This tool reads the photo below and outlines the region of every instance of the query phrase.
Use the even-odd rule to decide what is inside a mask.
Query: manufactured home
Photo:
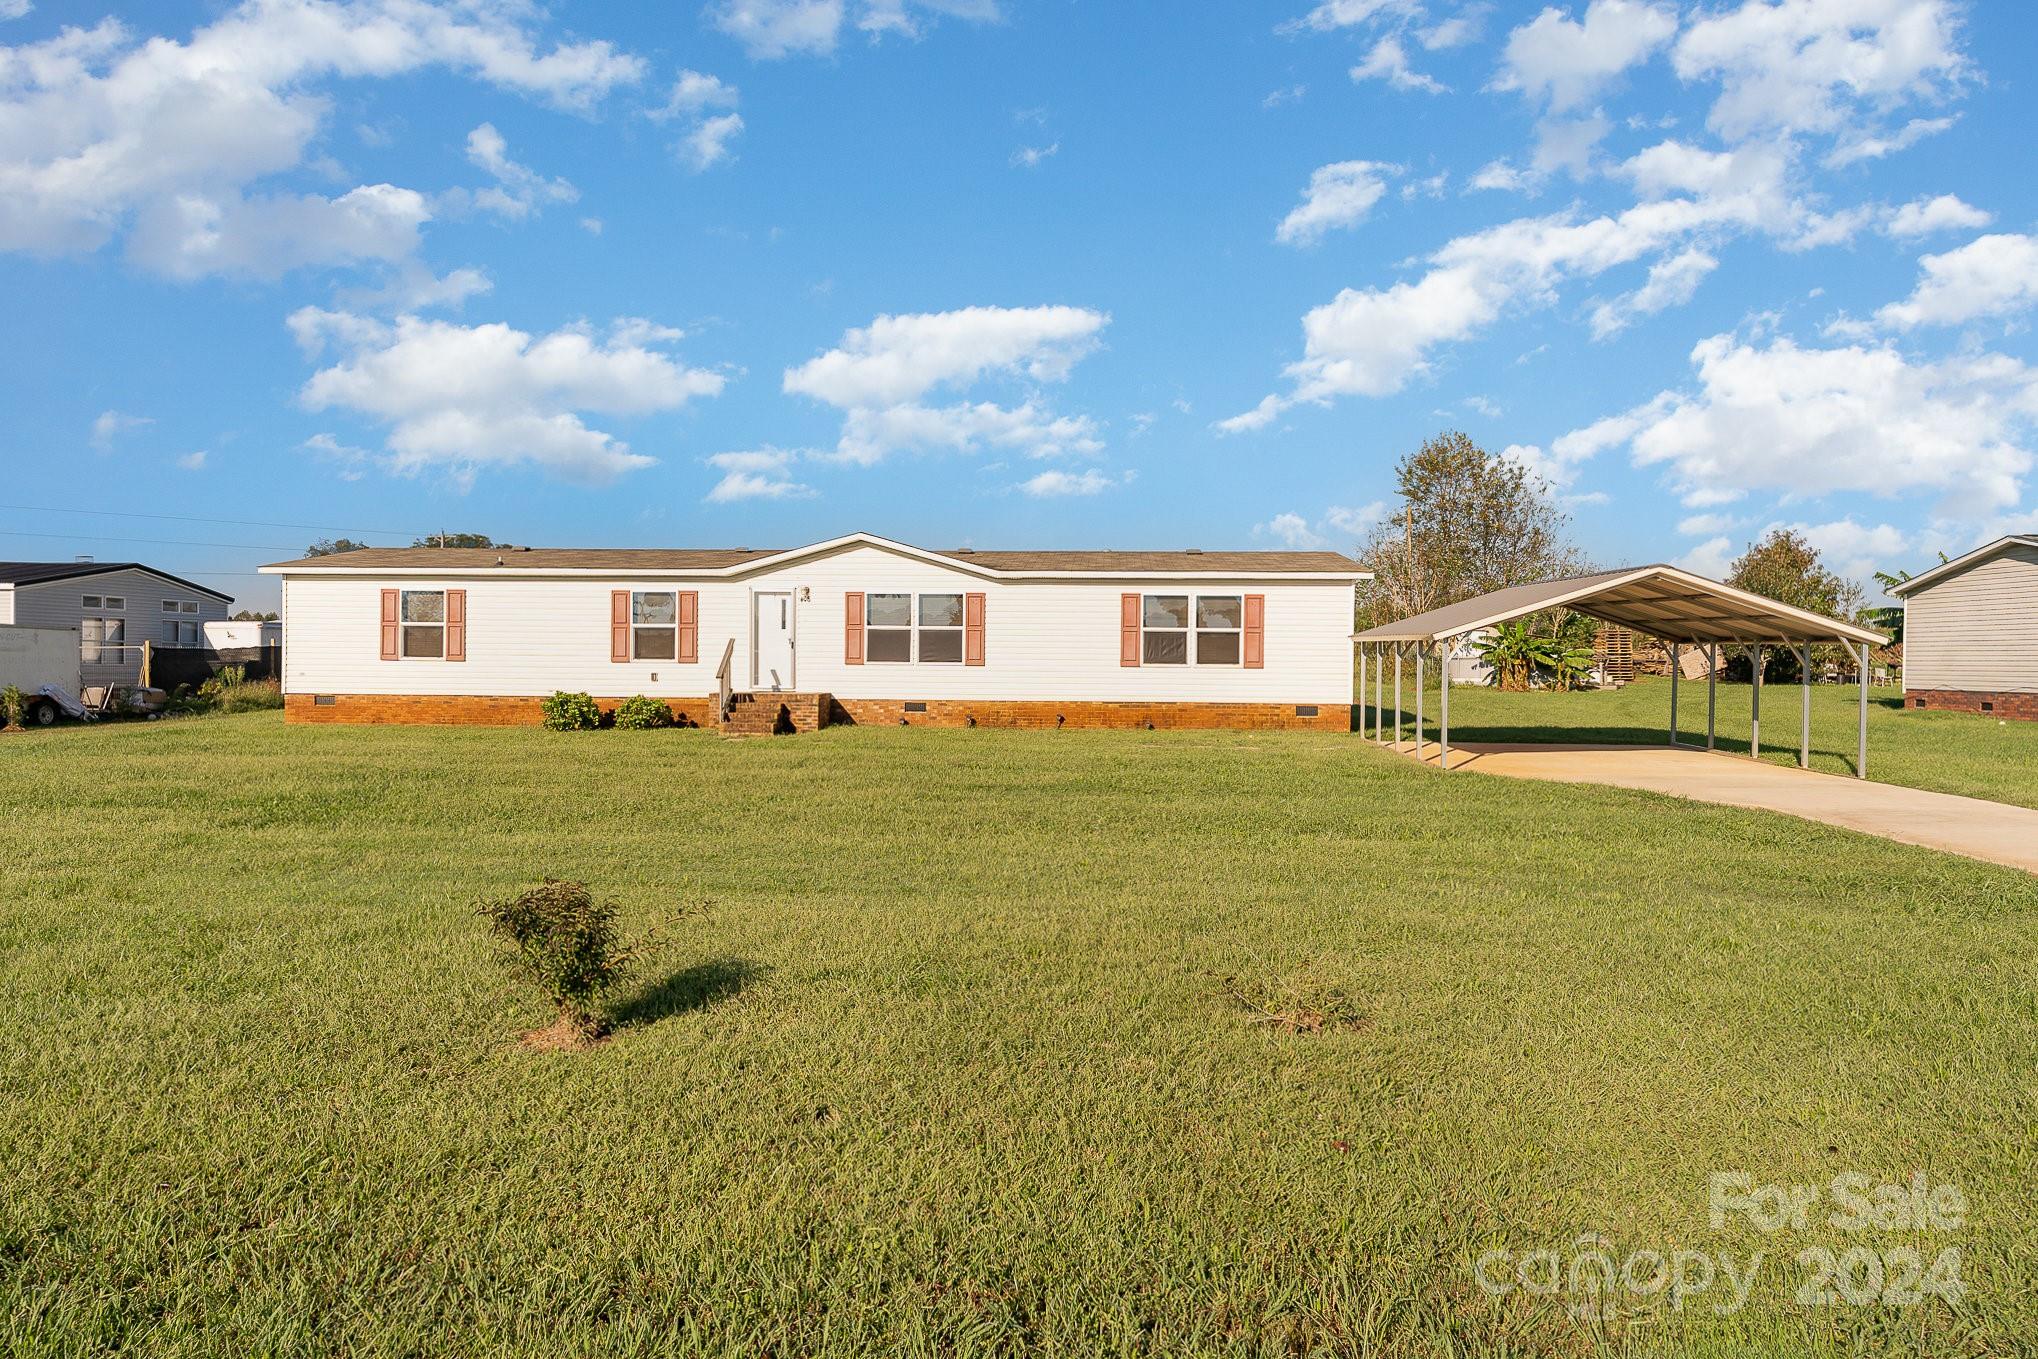
[[[2038,536],[2007,536],[1896,585],[1889,592],[1904,603],[1903,660],[1905,706],[1982,713],[2004,718],[2038,719]]]
[[[297,722],[535,723],[543,696],[561,690],[593,694],[605,708],[637,693],[664,700],[684,720],[713,727],[762,713],[780,730],[839,723],[1017,726],[1287,727],[1349,730],[1354,678],[1351,633],[1356,585],[1367,576],[1353,559],[1331,552],[927,550],[863,533],[790,550],[371,549],[263,566],[281,578],[285,712]]]
[[[233,600],[231,596],[137,562],[85,562],[0,562],[0,625],[65,629],[75,632],[82,686],[133,685],[140,681],[143,642],[166,648],[196,648],[202,645],[204,624],[225,619]]]

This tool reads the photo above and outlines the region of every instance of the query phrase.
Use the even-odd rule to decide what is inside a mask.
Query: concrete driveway
[[[1450,769],[1521,778],[1604,784],[1786,814],[2038,873],[2038,810],[1763,763],[1736,756],[1665,746],[1568,745],[1453,743]],[[1440,747],[1429,741],[1422,750],[1423,762],[1436,765]],[[1413,755],[1412,741],[1391,748]]]

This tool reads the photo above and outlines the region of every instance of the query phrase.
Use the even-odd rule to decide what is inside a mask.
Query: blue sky
[[[1547,475],[1597,561],[1674,560],[1712,572],[1771,524],[1802,525],[1844,570],[1913,566],[2038,521],[2031,469],[2038,389],[2029,325],[2038,283],[2029,137],[2038,106],[2022,77],[2038,28],[2028,6],[1928,0],[1602,0],[1554,6],[1391,0],[1183,7],[988,0],[743,0],[634,6],[374,0],[127,7],[0,0],[0,466],[0,556],[143,558],[265,605],[275,588],[247,572],[330,532],[387,544],[442,528],[543,545],[788,545],[862,528],[929,545],[1350,547],[1390,493],[1393,460],[1427,435],[1453,426]]]

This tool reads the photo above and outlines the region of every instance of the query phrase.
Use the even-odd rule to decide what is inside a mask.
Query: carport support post
[[[1374,720],[1373,739],[1380,744],[1383,734],[1384,712],[1382,700],[1384,677],[1384,647],[1376,644],[1373,671],[1374,695]]]
[[[1759,724],[1764,662],[1764,647],[1758,643],[1753,649],[1753,669],[1751,695],[1751,738],[1750,759],[1759,758]]]
[[[1801,670],[1801,728],[1800,769],[1809,769],[1811,705],[1811,654],[1809,642],[1800,647]]]
[[[1366,710],[1366,669],[1368,646],[1362,642],[1358,650],[1358,678],[1357,688],[1359,733],[1363,739],[1365,730]]]
[[[1860,675],[1857,762],[1857,778],[1866,779],[1870,647],[1867,643],[1860,643]]]
[[[1670,662],[1670,717],[1669,738],[1670,744],[1674,746],[1678,744],[1678,727],[1679,685],[1681,670],[1679,644],[1673,642],[1669,648]]]
[[[1396,721],[1393,732],[1392,747],[1398,749],[1403,722],[1402,693],[1403,654],[1401,645],[1395,645],[1394,706]]]
[[[1716,722],[1717,643],[1708,642],[1707,648],[1708,683],[1707,696],[1707,737],[1706,746],[1709,751],[1715,749]]]
[[[1417,762],[1421,762],[1424,740],[1424,704],[1426,645],[1418,644],[1415,651],[1415,700],[1414,751]]]
[[[1444,643],[1441,654],[1440,735],[1440,770],[1448,773],[1450,752],[1449,739],[1449,696],[1451,685],[1451,663],[1455,651],[1456,639],[1454,638]]]

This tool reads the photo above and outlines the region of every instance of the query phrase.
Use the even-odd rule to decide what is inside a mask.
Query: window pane
[[[82,600],[82,607],[96,609],[103,607],[101,595],[83,595]]]
[[[404,591],[401,596],[402,610],[402,620],[406,623],[440,623],[444,621],[444,593],[436,591]],[[440,654],[435,651],[429,654]]]
[[[104,640],[109,643],[120,643],[124,641],[124,620],[114,619],[109,619],[103,621],[104,635]]]
[[[162,600],[162,610],[167,613],[173,613],[178,611],[179,606],[178,601],[172,600]]]
[[[110,610],[124,610],[125,606],[124,597],[112,596],[105,597],[105,607]]]
[[[959,629],[923,629],[920,633],[920,661],[925,662],[960,663],[962,659],[963,643],[963,632]]]
[[[866,596],[867,610],[867,621],[870,626],[907,627],[912,623],[912,597],[907,594],[871,594]]]
[[[1215,664],[1232,665],[1240,663],[1242,633],[1230,631],[1198,632],[1196,657],[1198,664]]]
[[[1187,595],[1144,596],[1144,627],[1187,629],[1189,616],[1189,601]]]
[[[640,625],[673,625],[676,621],[676,610],[675,595],[670,592],[638,592],[633,595],[633,622]]]
[[[672,660],[676,658],[676,629],[669,627],[639,627],[634,630],[634,654],[637,659],[656,660]]]
[[[1147,664],[1187,664],[1187,634],[1183,632],[1154,631],[1143,633],[1143,661]]]
[[[442,658],[444,642],[442,627],[430,625],[407,625],[402,629],[403,639],[402,655],[408,658]]]
[[[907,629],[868,629],[866,635],[866,659],[873,662],[905,662],[910,660],[911,631]]]
[[[189,614],[196,614],[198,611],[198,606],[196,602],[188,601],[182,604],[181,612]]]
[[[921,594],[919,598],[920,622],[923,627],[960,627],[963,622],[963,596],[959,594]]]
[[[1199,596],[1197,600],[1197,627],[1202,628],[1242,628],[1242,596]]]

